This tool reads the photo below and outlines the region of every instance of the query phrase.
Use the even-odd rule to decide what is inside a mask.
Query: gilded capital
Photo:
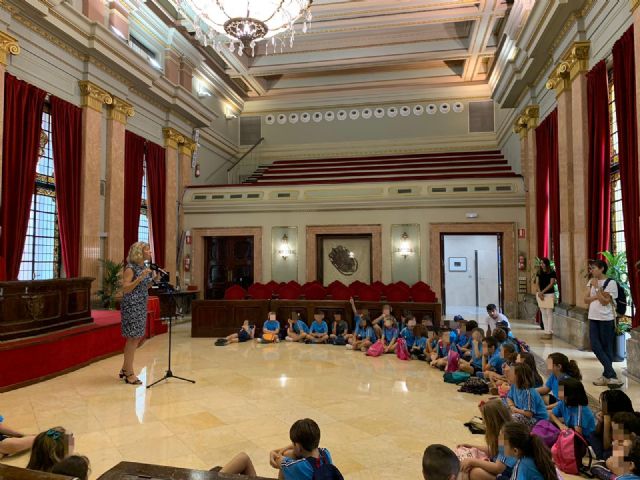
[[[185,142],[180,145],[179,148],[179,153],[182,155],[186,155],[190,156],[192,155],[194,151],[196,146],[195,142],[191,139],[185,137]]]
[[[631,12],[634,12],[640,4],[640,0],[631,0]]]
[[[555,67],[546,83],[546,88],[549,90],[555,89],[557,97],[561,94],[566,90],[569,90],[571,85],[570,78],[570,65],[564,61]]]
[[[536,104],[531,104],[524,108],[523,112],[519,115],[514,123],[514,132],[519,134],[521,138],[525,138],[528,131],[533,129],[537,127],[539,115],[539,106]]]
[[[81,107],[88,107],[101,113],[104,104],[110,105],[113,104],[113,98],[107,91],[90,81],[82,80],[79,84],[81,92],[81,100],[82,98]]]
[[[579,41],[572,44],[563,56],[561,61],[553,71],[546,84],[546,89],[555,89],[558,96],[566,90],[570,88],[573,80],[581,74],[588,71],[589,65],[590,41]]]
[[[165,140],[165,147],[170,148],[177,149],[179,145],[184,144],[189,138],[173,128],[168,127],[163,129],[163,136]]]
[[[17,39],[10,35],[4,32],[0,32],[0,63],[6,66],[8,62],[9,55],[18,55],[21,50],[19,45]]]
[[[128,117],[134,116],[135,112],[133,106],[129,103],[122,99],[114,96],[112,99],[111,107],[108,111],[108,118],[118,122],[126,126]]]

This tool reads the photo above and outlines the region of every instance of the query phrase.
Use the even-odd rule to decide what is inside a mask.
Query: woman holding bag
[[[551,267],[551,263],[549,259],[545,257],[540,259],[540,267],[536,275],[536,280],[537,288],[536,299],[542,315],[542,319],[544,327],[544,333],[543,338],[547,339],[551,339],[553,334],[553,313],[555,297],[555,286],[557,282],[557,278],[555,270]]]

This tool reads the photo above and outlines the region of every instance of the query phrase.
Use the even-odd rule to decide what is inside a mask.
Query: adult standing
[[[135,375],[133,366],[135,351],[143,341],[146,329],[148,290],[153,281],[153,276],[150,268],[145,268],[144,261],[151,261],[151,250],[149,244],[142,242],[136,242],[130,247],[126,266],[123,273],[123,299],[121,303],[121,328],[122,336],[126,338],[123,365],[119,375],[128,384],[139,385],[143,383]]]
[[[545,257],[540,260],[540,267],[536,275],[537,292],[536,296],[541,313],[544,327],[544,338],[551,339],[553,334],[553,312],[555,297],[555,287],[557,280],[556,272],[551,266],[550,260]]]
[[[623,384],[618,378],[612,365],[614,354],[615,328],[615,300],[617,296],[617,283],[613,280],[607,281],[606,274],[608,267],[603,260],[594,260],[588,265],[591,277],[587,286],[588,290],[584,300],[589,306],[588,318],[589,322],[589,333],[592,350],[604,368],[603,375],[592,383],[597,386],[607,386],[618,387]]]

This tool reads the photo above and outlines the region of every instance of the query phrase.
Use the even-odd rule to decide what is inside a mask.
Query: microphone
[[[163,275],[169,276],[169,273],[164,270],[154,263],[151,263],[150,262],[149,267],[152,271],[155,271]]]

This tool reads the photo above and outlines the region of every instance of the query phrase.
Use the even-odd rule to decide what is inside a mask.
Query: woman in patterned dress
[[[130,248],[125,269],[123,275],[123,299],[121,303],[121,326],[122,336],[126,338],[123,366],[119,376],[127,383],[138,385],[142,383],[135,374],[133,365],[135,351],[141,344],[144,338],[146,327],[148,290],[153,281],[153,276],[150,268],[145,268],[144,262],[151,260],[151,250],[149,244],[142,242],[136,242]]]

